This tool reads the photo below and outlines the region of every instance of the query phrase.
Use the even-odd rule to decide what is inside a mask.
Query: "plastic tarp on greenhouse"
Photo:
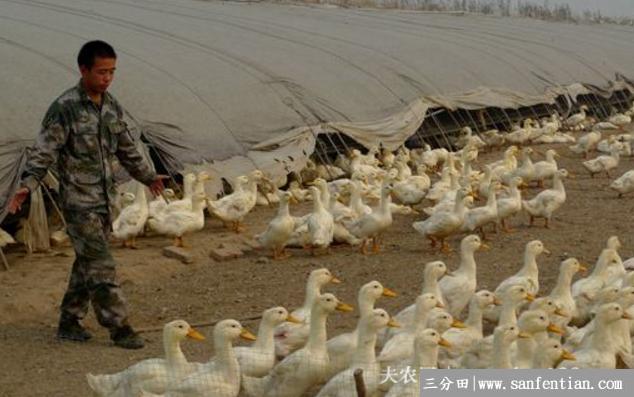
[[[314,148],[316,134],[339,130],[366,145],[382,142],[391,149],[403,143],[421,124],[429,107],[467,108],[528,106],[540,103],[552,103],[557,95],[568,93],[573,96],[595,88],[607,92],[626,85],[617,75],[634,76],[634,28],[621,26],[565,24],[513,18],[436,14],[391,10],[349,9],[274,4],[183,0],[0,0],[0,121],[0,205],[3,209],[7,193],[14,188],[22,164],[24,148],[32,143],[49,102],[79,79],[75,63],[78,48],[86,41],[98,38],[112,43],[119,55],[117,76],[112,91],[137,121],[145,139],[160,148],[164,160],[175,168],[213,160],[212,169],[229,178],[256,166],[272,174],[284,172],[282,158],[290,169],[300,167]]]

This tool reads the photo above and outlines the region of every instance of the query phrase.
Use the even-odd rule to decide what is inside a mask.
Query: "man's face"
[[[92,93],[98,94],[102,94],[107,90],[113,79],[116,68],[116,58],[106,58],[96,57],[93,66],[89,69],[83,66],[80,67],[82,77],[86,90]]]

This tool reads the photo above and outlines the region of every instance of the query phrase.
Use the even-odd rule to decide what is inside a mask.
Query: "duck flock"
[[[332,244],[356,245],[362,254],[379,253],[384,235],[392,225],[394,212],[417,218],[411,225],[433,248],[446,253],[452,250],[448,240],[459,237],[460,265],[451,273],[442,260],[425,264],[421,292],[412,303],[393,316],[374,306],[379,297],[396,297],[396,293],[375,280],[363,285],[358,292],[359,319],[355,329],[328,339],[326,328],[327,317],[336,311],[351,312],[353,308],[322,288],[341,282],[328,268],[313,270],[307,279],[304,306],[291,312],[280,306],[263,312],[256,337],[232,319],[217,322],[213,332],[214,356],[205,363],[189,362],[179,346],[186,338],[203,339],[186,321],[178,320],[164,325],[164,358],[143,360],[114,375],[86,375],[89,386],[99,396],[243,396],[298,397],[311,394],[322,397],[356,395],[353,371],[362,369],[367,396],[419,396],[419,385],[412,382],[392,382],[387,375],[422,368],[634,368],[631,339],[634,334],[634,260],[622,261],[618,236],[609,237],[592,270],[572,256],[561,261],[558,279],[551,291],[540,290],[538,260],[550,252],[540,240],[526,242],[523,267],[492,290],[478,289],[476,253],[489,248],[484,242],[488,233],[510,230],[513,217],[524,212],[532,224],[541,218],[545,227],[552,227],[553,215],[566,201],[565,178],[575,177],[557,165],[558,152],[549,148],[543,161],[533,161],[539,143],[568,143],[567,157],[576,156],[590,175],[611,177],[622,156],[631,156],[632,135],[627,132],[634,108],[600,123],[585,114],[586,108],[562,121],[557,115],[541,120],[528,120],[507,133],[491,131],[476,135],[467,126],[455,143],[459,150],[399,148],[395,153],[376,148],[363,155],[358,149],[338,158],[334,165],[309,164],[290,181],[273,181],[257,170],[236,179],[233,193],[212,201],[205,192],[204,183],[210,176],[204,172],[184,176],[184,198],[177,201],[172,192],[147,204],[142,187],[136,195],[128,194],[113,229],[126,246],[135,246],[135,237],[146,229],[175,238],[175,245],[182,245],[184,235],[204,228],[204,208],[237,233],[243,229],[242,221],[257,204],[278,203],[279,210],[256,240],[277,259],[288,257],[288,247],[326,253]],[[634,190],[634,169],[609,184],[620,197]],[[491,147],[503,148],[503,158],[487,164],[478,163],[478,153]],[[312,200],[312,211],[302,216],[291,215],[290,203]],[[541,189],[532,197],[525,197],[523,189],[531,184]],[[250,346],[232,347],[239,338],[256,341]]]

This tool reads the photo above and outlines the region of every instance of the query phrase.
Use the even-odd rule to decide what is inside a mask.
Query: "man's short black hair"
[[[91,69],[95,62],[95,57],[106,58],[117,58],[115,51],[111,45],[103,41],[99,40],[96,40],[85,43],[80,50],[77,59],[78,65],[86,67],[87,69]]]

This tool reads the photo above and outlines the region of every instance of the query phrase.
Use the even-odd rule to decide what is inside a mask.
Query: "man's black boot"
[[[57,334],[57,338],[63,340],[68,340],[82,342],[87,341],[93,337],[88,331],[84,329],[76,318],[61,318],[59,324]]]
[[[110,334],[111,338],[116,346],[127,349],[139,349],[144,347],[144,341],[142,337],[137,333],[129,325],[125,325],[121,327],[115,327],[110,330]]]

